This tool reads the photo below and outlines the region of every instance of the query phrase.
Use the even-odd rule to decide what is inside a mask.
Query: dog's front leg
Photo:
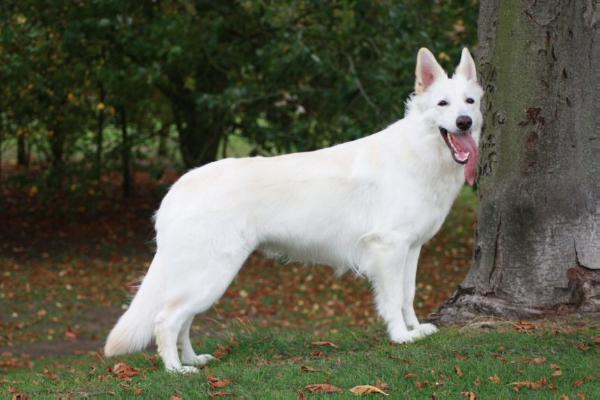
[[[414,300],[416,288],[416,275],[419,255],[422,246],[418,245],[410,248],[407,255],[406,264],[404,271],[404,289],[403,294],[404,296],[402,308],[403,315],[408,329],[418,331],[422,336],[426,336],[432,334],[437,331],[435,325],[428,323],[420,324],[414,310]]]
[[[363,251],[361,263],[370,278],[375,294],[375,299],[378,312],[387,324],[389,334],[392,341],[399,343],[408,343],[420,338],[421,334],[417,331],[408,331],[402,309],[404,301],[404,271],[410,247],[408,242],[402,235],[394,233],[369,234],[363,240]]]

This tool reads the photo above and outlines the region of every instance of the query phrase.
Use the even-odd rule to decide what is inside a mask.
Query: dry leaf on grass
[[[464,374],[461,368],[459,367],[461,366],[456,365],[455,364],[454,369],[456,373],[459,377],[462,377]]]
[[[57,380],[59,379],[57,375],[51,371],[46,367],[43,370],[43,374],[49,378],[53,380]]]
[[[489,377],[488,376],[488,380],[493,383],[496,384],[500,384],[501,382],[501,381],[497,374],[494,375]]]
[[[417,375],[413,373],[409,372],[410,373],[406,373],[404,377],[406,379],[416,379],[417,377]]]
[[[232,396],[234,395],[233,393],[228,391],[223,390],[221,391],[216,392],[212,393],[208,393],[211,398],[215,398],[228,396]]]
[[[303,365],[301,367],[301,371],[304,372],[319,372],[321,371],[317,369],[309,366]]]
[[[531,331],[536,329],[537,327],[536,325],[530,322],[526,321],[519,321],[513,325],[515,329],[515,330],[523,332],[524,331]]]
[[[341,389],[330,384],[324,383],[320,383],[322,384],[310,384],[305,387],[306,389],[312,393],[341,393],[342,391]]]
[[[120,385],[123,389],[131,391],[136,395],[140,395],[143,393],[143,389],[135,387],[122,383]]]
[[[387,396],[388,396],[388,394],[379,388],[375,386],[369,385],[359,385],[350,389],[351,392],[357,395],[370,394],[375,394],[373,393],[381,394]]]
[[[577,344],[577,348],[584,352],[588,351],[590,348],[589,344],[584,342],[580,342],[582,343]]]
[[[170,400],[183,400],[183,398],[177,394],[172,395],[169,399]]]
[[[594,380],[594,376],[590,375],[588,376],[587,376],[581,380],[578,380],[574,382],[573,387],[576,388],[582,386],[582,385],[591,381]]]
[[[594,338],[594,342],[596,346],[600,346],[600,334],[599,336],[595,336]]]
[[[545,357],[532,357],[534,358],[528,357],[522,357],[521,360],[522,363],[528,364],[532,364],[539,365],[544,364],[547,360],[547,358]]]
[[[77,336],[73,329],[69,326],[67,326],[67,328],[65,332],[65,337],[69,340],[73,341],[77,339]]]
[[[126,363],[122,362],[115,364],[110,372],[117,377],[120,381],[131,381],[133,377],[137,376],[140,372]]]
[[[311,345],[316,346],[326,346],[334,348],[338,348],[338,347],[335,343],[328,341],[315,341],[311,342]]]
[[[474,392],[470,391],[464,391],[460,393],[468,399],[469,400],[477,400],[477,396]]]
[[[535,389],[539,389],[545,386],[547,382],[547,378],[546,377],[542,377],[539,381],[524,381],[512,382],[513,387],[515,391],[519,391],[523,388]]]
[[[222,380],[213,375],[211,375],[207,378],[209,386],[213,389],[217,389],[225,387],[231,384],[232,382],[231,380],[225,379]]]
[[[303,390],[299,390],[297,393],[297,400],[307,400],[307,398]]]
[[[423,382],[417,381],[415,382],[415,386],[420,390],[422,390],[423,389],[429,385],[429,381],[427,380],[421,381]]]

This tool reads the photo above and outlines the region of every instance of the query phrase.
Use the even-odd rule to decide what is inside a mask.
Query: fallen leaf
[[[381,394],[387,396],[388,396],[388,394],[379,388],[375,386],[367,385],[359,385],[350,389],[351,392],[357,395],[370,394],[374,393]]]
[[[342,391],[341,389],[330,384],[324,383],[320,383],[322,384],[310,384],[305,387],[306,389],[312,393],[341,393]]]
[[[459,377],[462,377],[464,374],[461,368],[459,367],[461,366],[456,365],[455,364],[454,369],[456,373]]]
[[[143,393],[143,389],[135,387],[122,383],[120,385],[123,389],[131,391],[136,395],[139,395]]]
[[[587,400],[587,397],[585,393],[581,392],[577,394],[578,399],[583,400]]]
[[[46,367],[43,370],[43,374],[47,376],[48,377],[53,380],[57,380],[59,379],[57,375],[51,371]]]
[[[423,389],[429,385],[429,381],[427,380],[425,380],[421,382],[420,381],[416,381],[415,384],[418,389]]]
[[[172,395],[169,399],[170,400],[183,400],[183,398],[176,394]]]
[[[518,331],[531,331],[536,329],[537,327],[536,325],[530,322],[526,321],[518,321],[517,323],[513,324],[514,328]]]
[[[298,400],[305,400],[307,399],[305,393],[304,394],[303,390],[299,390],[297,394],[298,394],[297,399]]]
[[[72,340],[72,341],[77,339],[77,335],[76,334],[70,326],[67,326],[67,328],[65,332],[65,336],[68,340]]]
[[[562,395],[561,395],[559,399],[562,400],[570,400],[570,397],[568,395],[564,394]]]
[[[318,346],[326,346],[334,348],[338,348],[338,347],[335,343],[328,341],[315,341],[311,342],[311,345]]]
[[[411,372],[407,373],[406,373],[404,377],[406,379],[416,379],[417,377],[417,375],[413,373],[409,373]]]
[[[594,338],[594,342],[596,346],[600,346],[600,334],[599,336],[595,336]]]
[[[304,365],[302,366],[301,367],[301,371],[304,372],[320,372],[320,370],[314,368],[309,366]]]
[[[133,377],[139,375],[139,371],[136,369],[123,362],[121,362],[114,365],[111,372],[120,380],[125,381],[131,381]]]
[[[496,373],[495,375],[488,377],[488,380],[493,383],[496,384],[500,384],[501,382],[500,378],[499,378]]]
[[[474,382],[475,386],[479,386],[481,385],[481,381],[479,377],[478,376]]]
[[[532,364],[539,365],[544,364],[547,360],[547,358],[545,357],[536,357],[532,358],[528,357],[523,357],[522,359],[521,357],[521,362],[528,364]]]
[[[225,387],[231,384],[232,382],[231,380],[225,379],[222,380],[213,375],[210,375],[207,379],[209,384],[212,389],[217,389]]]
[[[464,360],[468,358],[457,351],[453,351],[454,354],[456,359],[459,360]]]
[[[511,384],[513,385],[513,389],[518,392],[519,391],[523,388],[535,389],[539,389],[544,386],[545,386],[547,382],[547,378],[543,377],[540,380],[535,382],[531,381],[524,381],[512,382]]]
[[[556,369],[552,374],[552,376],[557,377],[562,375],[562,371],[560,369]]]
[[[326,353],[325,352],[316,350],[316,351],[311,352],[310,355],[314,357],[325,357],[326,355]]]
[[[477,396],[474,392],[470,391],[464,391],[460,393],[462,394],[462,395],[468,398],[468,400],[477,400]]]
[[[574,382],[573,386],[574,388],[582,386],[582,385],[591,381],[594,380],[594,376],[590,375],[588,376],[587,376],[581,380],[578,380]]]
[[[216,392],[212,393],[208,393],[211,398],[215,398],[228,396],[232,396],[234,395],[233,393],[228,391],[223,390],[221,391]]]
[[[550,363],[550,368],[555,369],[561,369],[560,365],[552,363],[551,365]]]
[[[12,400],[29,400],[28,396],[24,393],[16,393],[12,395]]]
[[[590,349],[590,345],[589,347],[588,343],[582,342],[578,344],[577,347],[579,349],[582,351],[586,352],[587,351]]]

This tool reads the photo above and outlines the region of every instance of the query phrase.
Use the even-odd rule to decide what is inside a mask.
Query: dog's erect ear
[[[418,95],[423,92],[437,79],[442,76],[446,76],[446,74],[442,67],[440,66],[432,53],[426,48],[421,48],[418,53],[417,58],[416,72],[415,91]]]
[[[476,67],[473,59],[468,49],[467,48],[463,48],[459,64],[456,69],[455,74],[456,75],[460,74],[468,80],[477,81]]]

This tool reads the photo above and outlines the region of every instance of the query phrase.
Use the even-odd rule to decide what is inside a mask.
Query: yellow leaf
[[[388,396],[388,394],[379,388],[371,385],[359,385],[350,389],[351,392],[357,395],[370,394],[376,393]]]

